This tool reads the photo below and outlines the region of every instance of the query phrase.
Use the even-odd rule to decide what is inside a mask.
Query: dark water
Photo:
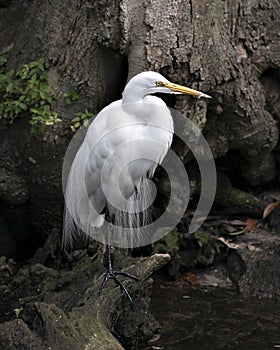
[[[152,298],[152,311],[162,326],[160,339],[145,349],[192,350],[216,350],[220,349],[251,350],[280,349],[280,302],[272,299],[262,299],[240,296],[236,291],[223,288],[191,286],[186,282],[179,283],[171,282],[156,278]]]

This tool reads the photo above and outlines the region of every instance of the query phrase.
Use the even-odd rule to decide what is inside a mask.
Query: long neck
[[[126,102],[122,102],[122,107],[127,114],[132,118],[136,118],[136,120],[144,122],[146,124],[150,124],[155,126],[158,125],[160,129],[168,130],[169,133],[173,134],[173,120],[170,111],[165,104],[159,97],[153,96],[148,95],[143,98],[139,98],[138,101],[132,103]]]
[[[147,93],[142,87],[132,81],[130,81],[126,86],[123,92],[122,99],[122,104],[128,104],[141,102],[144,100],[143,99]]]

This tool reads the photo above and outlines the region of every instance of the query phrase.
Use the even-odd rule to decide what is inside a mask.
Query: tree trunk
[[[48,64],[48,72],[50,80],[60,94],[70,90],[79,90],[79,100],[75,106],[57,105],[63,119],[63,125],[49,129],[42,135],[31,138],[25,122],[17,122],[1,131],[1,146],[3,175],[15,179],[10,191],[26,193],[25,197],[14,203],[6,199],[1,186],[0,195],[5,203],[14,204],[28,203],[33,224],[39,232],[46,234],[50,226],[58,226],[61,222],[62,196],[60,192],[60,177],[61,161],[71,134],[69,123],[75,112],[82,111],[86,108],[96,113],[105,105],[119,97],[128,78],[143,70],[157,70],[176,82],[209,92],[213,97],[208,106],[207,118],[197,111],[206,109],[206,102],[177,98],[176,108],[197,122],[204,130],[215,157],[230,155],[237,170],[249,183],[254,185],[273,180],[277,174],[276,161],[273,151],[278,141],[277,123],[279,116],[279,28],[277,24],[279,9],[279,1],[262,2],[216,1],[203,5],[198,1],[181,2],[159,1],[146,2],[72,1],[36,1],[30,3],[23,1],[19,4],[12,1],[8,8],[2,8],[1,46],[9,49],[9,67],[16,67],[31,60],[46,57]],[[25,15],[15,24],[11,19],[17,18],[19,12]]]
[[[1,214],[0,255],[30,257],[31,253],[22,251],[34,243],[35,248],[49,236],[47,248],[43,249],[40,261],[55,260],[62,222],[63,200],[61,185],[61,170],[64,153],[73,134],[69,123],[76,113],[87,109],[97,114],[101,108],[120,97],[127,79],[144,70],[158,71],[174,82],[204,91],[213,97],[211,101],[194,100],[177,97],[175,108],[198,124],[203,131],[211,147],[214,157],[229,165],[229,173],[237,174],[237,181],[245,180],[247,184],[254,186],[277,180],[277,150],[280,103],[280,77],[279,30],[280,6],[278,0],[265,1],[261,0],[242,1],[234,0],[203,2],[197,0],[183,1],[152,0],[148,1],[64,0],[5,1],[0,0],[0,47],[8,53],[8,68],[17,68],[24,64],[42,57],[46,58],[48,79],[60,96],[70,90],[79,92],[79,100],[71,106],[59,101],[55,107],[63,122],[45,129],[42,134],[31,135],[28,119],[15,120],[12,125],[0,124],[0,200]],[[16,325],[22,329],[26,327],[16,320]],[[49,306],[41,305],[41,311]]]

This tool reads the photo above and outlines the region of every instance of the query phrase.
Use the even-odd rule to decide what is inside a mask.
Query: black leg
[[[131,303],[132,299],[129,293],[126,288],[123,284],[116,276],[124,276],[135,280],[137,281],[141,280],[138,277],[133,275],[126,272],[118,271],[113,270],[112,265],[111,253],[110,238],[110,229],[108,224],[107,230],[106,249],[107,267],[107,271],[105,275],[101,285],[99,289],[99,296],[106,285],[109,279],[113,279],[115,283],[119,286]],[[110,219],[108,209],[106,211],[105,218],[108,223]]]

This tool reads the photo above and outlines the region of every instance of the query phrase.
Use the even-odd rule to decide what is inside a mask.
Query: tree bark
[[[203,129],[216,159],[231,153],[238,174],[245,178],[249,184],[255,185],[273,180],[277,175],[277,165],[273,151],[278,141],[277,123],[279,119],[279,47],[277,19],[280,12],[278,1],[265,2],[258,0],[247,2],[218,0],[205,4],[193,0],[188,2],[170,1],[69,1],[47,1],[37,0],[33,2],[12,2],[9,7],[0,9],[4,20],[1,27],[1,46],[9,49],[9,67],[16,67],[31,60],[43,57],[47,58],[49,79],[61,95],[70,89],[79,91],[79,102],[72,106],[60,104],[56,107],[63,119],[63,125],[48,129],[43,136],[31,137],[26,122],[17,122],[1,131],[1,153],[6,154],[1,163],[4,177],[16,178],[10,191],[25,193],[33,225],[43,235],[47,235],[48,227],[61,225],[62,197],[60,190],[60,177],[61,161],[71,134],[69,124],[75,113],[86,108],[96,113],[105,105],[119,97],[128,78],[141,71],[150,69],[160,71],[172,80],[210,93],[214,97],[207,106],[205,101],[197,101],[178,97],[175,107],[197,123]],[[0,186],[0,196],[5,203],[10,203],[5,196],[6,189]],[[20,11],[25,17],[17,18]]]
[[[21,249],[26,249],[38,236],[43,240],[49,236],[48,244],[36,258],[43,263],[56,259],[60,231],[62,226],[63,198],[61,183],[61,171],[63,158],[68,144],[73,135],[70,129],[70,122],[75,113],[87,109],[96,114],[104,106],[120,97],[127,79],[144,70],[158,71],[174,82],[204,91],[213,97],[211,102],[178,97],[175,104],[175,108],[197,123],[206,136],[215,158],[226,159],[237,176],[253,186],[277,179],[279,166],[275,151],[277,146],[280,105],[280,83],[279,29],[280,7],[278,0],[265,1],[215,0],[210,2],[169,0],[117,0],[113,1],[103,0],[59,0],[9,1],[0,1],[0,47],[8,53],[8,68],[15,68],[41,57],[46,58],[49,80],[60,96],[70,90],[79,92],[79,100],[71,106],[59,101],[55,107],[64,122],[53,127],[49,127],[40,135],[31,135],[27,119],[16,120],[12,125],[0,125],[0,193],[1,221],[0,247],[9,239],[8,248],[0,253],[13,256]],[[81,319],[78,310],[68,310],[71,322],[64,312],[58,309],[56,295],[52,298],[35,304],[36,314],[43,318],[46,339],[50,339],[53,333],[48,333],[56,320],[60,320],[56,335],[60,336],[62,332],[73,335],[74,343],[80,336],[75,326],[74,318],[85,325],[91,309],[96,311],[99,306],[92,298],[86,318]],[[12,320],[14,330],[28,335],[30,331],[21,320]],[[92,329],[82,331],[91,334],[87,349],[95,348],[89,343],[96,341]],[[1,292],[7,293],[5,277],[1,281]],[[67,348],[76,348],[66,335],[68,343]],[[37,277],[36,268],[31,275]],[[6,328],[6,324],[1,326],[4,333]]]

